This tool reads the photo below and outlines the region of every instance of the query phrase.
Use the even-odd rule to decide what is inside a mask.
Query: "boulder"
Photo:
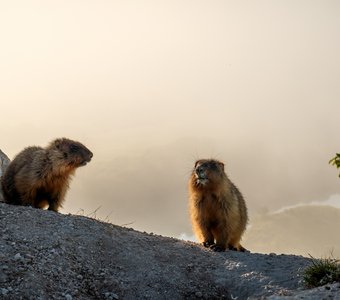
[[[0,149],[0,181],[2,176],[3,175],[5,170],[9,164],[10,162],[10,160],[5,153],[3,153]],[[0,184],[0,200],[2,203],[3,199],[3,196],[1,186]]]

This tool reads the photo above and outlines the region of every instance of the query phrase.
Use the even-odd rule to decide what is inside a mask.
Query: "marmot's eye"
[[[79,149],[80,148],[76,145],[70,145],[70,149],[69,147],[71,153],[74,153],[78,151]]]
[[[204,171],[204,167],[203,169],[202,165],[198,166],[197,166],[195,170],[196,170],[197,173],[203,172]]]

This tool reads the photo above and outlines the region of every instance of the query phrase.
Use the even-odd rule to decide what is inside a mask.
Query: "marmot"
[[[71,177],[75,172],[76,168],[86,165],[90,161],[93,156],[92,152],[79,142],[64,138],[60,138],[53,141],[45,148],[33,146],[26,148],[16,156],[6,169],[1,181],[5,202],[11,204],[27,206],[31,206],[37,208],[45,208],[48,204],[48,209],[57,212],[63,201],[68,188]]]
[[[247,251],[240,244],[241,237],[246,228],[248,218],[246,205],[243,196],[234,184],[230,181],[225,172],[223,163],[213,159],[203,159],[196,162],[189,181],[189,194],[190,214],[194,232],[199,240],[205,247],[209,247],[215,251],[224,251],[228,249],[240,251]]]

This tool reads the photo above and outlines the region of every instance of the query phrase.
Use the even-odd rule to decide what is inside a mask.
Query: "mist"
[[[215,157],[225,162],[228,175],[245,196],[250,216],[296,204],[327,200],[332,195],[340,194],[337,171],[327,163],[340,149],[339,131],[340,91],[340,20],[338,16],[340,5],[338,1],[158,1],[60,1],[56,2],[16,0],[0,4],[0,28],[2,39],[0,54],[1,149],[11,158],[28,145],[44,146],[55,138],[64,136],[84,143],[95,154],[92,163],[78,170],[66,198],[62,212],[87,215],[140,230],[177,237],[184,233],[192,235],[187,209],[187,181],[195,160],[200,158]]]

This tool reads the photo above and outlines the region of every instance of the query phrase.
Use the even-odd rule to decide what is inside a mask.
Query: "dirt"
[[[81,216],[67,215],[27,207],[15,206],[0,203],[0,299],[182,299],[264,299],[268,297],[290,296],[311,291],[304,291],[300,272],[311,262],[307,257],[288,255],[245,253],[230,251],[220,253],[212,251],[194,243],[140,232]],[[339,296],[340,288],[332,287]],[[334,294],[334,291],[325,289],[324,292]]]

